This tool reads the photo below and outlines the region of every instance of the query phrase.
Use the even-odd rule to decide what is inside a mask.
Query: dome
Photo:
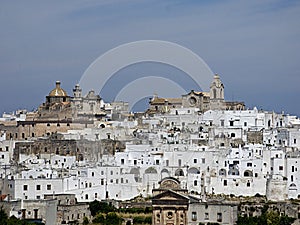
[[[56,81],[56,86],[49,94],[49,96],[54,97],[65,97],[67,96],[67,92],[60,87],[60,81]]]

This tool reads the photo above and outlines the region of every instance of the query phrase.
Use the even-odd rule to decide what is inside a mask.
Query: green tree
[[[278,213],[273,211],[269,211],[266,215],[266,224],[269,225],[280,225],[280,217]]]
[[[83,219],[83,223],[82,224],[84,225],[88,225],[89,223],[89,221],[87,217],[84,217]]]
[[[133,219],[133,224],[143,224],[145,220],[145,217],[143,216],[135,216]]]
[[[122,221],[122,218],[118,216],[115,212],[109,212],[106,216],[106,224],[109,225],[121,225]]]
[[[296,219],[285,216],[280,216],[279,213],[273,211],[269,211],[263,210],[263,214],[261,216],[257,217],[238,217],[238,219],[237,224],[240,225],[291,225],[294,221]]]
[[[95,201],[89,203],[89,208],[92,216],[98,215],[96,214],[100,212],[102,213],[105,213],[112,212],[116,211],[116,208],[113,206],[105,202],[100,202],[96,200],[93,200]]]
[[[93,218],[93,223],[97,223],[104,224],[105,222],[105,218],[103,214],[99,213],[99,215],[98,213],[94,219]]]
[[[293,223],[293,222],[297,219],[286,216],[283,216],[281,217],[280,218],[280,225],[289,225]]]
[[[3,208],[3,206],[1,206],[0,211],[0,224],[6,224],[8,219],[8,217]]]
[[[144,221],[146,225],[147,224],[152,224],[152,216],[146,216]]]

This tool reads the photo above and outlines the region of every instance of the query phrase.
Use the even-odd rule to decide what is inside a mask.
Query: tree
[[[6,224],[8,219],[8,217],[3,208],[3,206],[1,206],[0,211],[0,224]]]
[[[84,225],[88,225],[89,223],[89,221],[87,217],[84,217],[83,219],[83,223],[82,224]]]
[[[102,212],[100,213],[105,213],[112,212],[116,211],[116,208],[113,206],[105,202],[100,202],[96,200],[93,200],[95,201],[89,203],[89,208],[91,212],[92,217],[93,216],[97,215],[97,213]]]
[[[263,212],[261,216],[257,217],[239,217],[238,220],[237,224],[240,225],[291,225],[294,221],[296,219],[285,216],[280,216],[279,213],[272,211],[266,211],[267,208],[266,208],[261,212]]]
[[[94,219],[93,218],[93,223],[97,223],[104,224],[105,222],[105,216],[104,218],[103,214],[99,213],[99,215],[98,213]]]
[[[106,217],[106,224],[109,225],[121,225],[122,221],[122,218],[118,216],[115,212],[111,212],[107,214]]]
[[[95,201],[89,203],[89,208],[92,216],[94,216],[100,211],[101,207],[100,202],[96,200],[93,200]]]

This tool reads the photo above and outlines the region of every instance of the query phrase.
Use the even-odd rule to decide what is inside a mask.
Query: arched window
[[[198,169],[194,167],[193,167],[189,169],[188,172],[190,174],[200,174],[200,173],[199,169]]]
[[[244,177],[253,177],[253,172],[249,170],[245,170],[247,171],[244,171]]]
[[[145,172],[147,174],[156,174],[157,172],[157,171],[154,167],[150,167],[146,169]]]
[[[184,173],[182,169],[177,169],[175,172],[175,176],[184,176]]]
[[[289,190],[297,190],[297,187],[295,183],[291,183],[289,187]]]
[[[215,100],[216,96],[216,89],[213,89],[213,97]]]
[[[226,176],[226,170],[224,169],[220,169],[219,171],[219,175],[222,176]]]

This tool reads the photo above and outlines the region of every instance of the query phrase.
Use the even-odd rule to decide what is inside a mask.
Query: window
[[[88,194],[86,194],[85,197],[86,201],[88,198]]]
[[[234,121],[229,121],[229,125],[232,126],[234,126]]]
[[[36,185],[36,190],[41,190],[41,185]]]
[[[51,190],[51,184],[48,184],[47,186],[47,190]]]
[[[92,172],[92,177],[94,177],[94,172]]]
[[[137,160],[134,160],[134,165],[137,165]]]
[[[213,97],[215,100],[216,96],[216,89],[213,89]]]
[[[247,163],[247,167],[252,167],[252,163]]]
[[[221,120],[221,126],[224,127],[224,120]]]
[[[205,158],[202,158],[202,164],[205,164]]]
[[[197,159],[193,159],[194,163],[196,164],[197,163]]]
[[[250,187],[250,182],[248,180],[247,185],[247,187]]]
[[[209,213],[205,213],[204,219],[207,220],[209,220]]]
[[[227,186],[227,180],[224,180],[223,183],[224,186]]]
[[[121,159],[121,165],[124,165],[125,161],[124,159]]]
[[[178,159],[178,165],[180,168],[181,164],[181,159]]]
[[[32,137],[35,137],[35,135],[36,134],[32,133]]]
[[[297,140],[295,138],[294,140],[294,144],[296,144]]]
[[[40,199],[41,198],[38,194],[38,196],[36,196],[36,199]]]
[[[23,190],[26,191],[28,190],[28,185],[23,185]]]
[[[235,137],[235,133],[231,133],[231,137]]]
[[[222,222],[222,213],[217,213],[217,220],[218,222]]]
[[[101,179],[101,185],[104,185],[104,179]]]
[[[247,122],[244,122],[244,126],[247,126]]]
[[[197,180],[194,180],[194,186],[197,186]]]
[[[192,212],[192,220],[195,221],[197,220],[197,213],[196,212]]]
[[[283,170],[283,166],[279,166],[279,170],[282,171]]]

